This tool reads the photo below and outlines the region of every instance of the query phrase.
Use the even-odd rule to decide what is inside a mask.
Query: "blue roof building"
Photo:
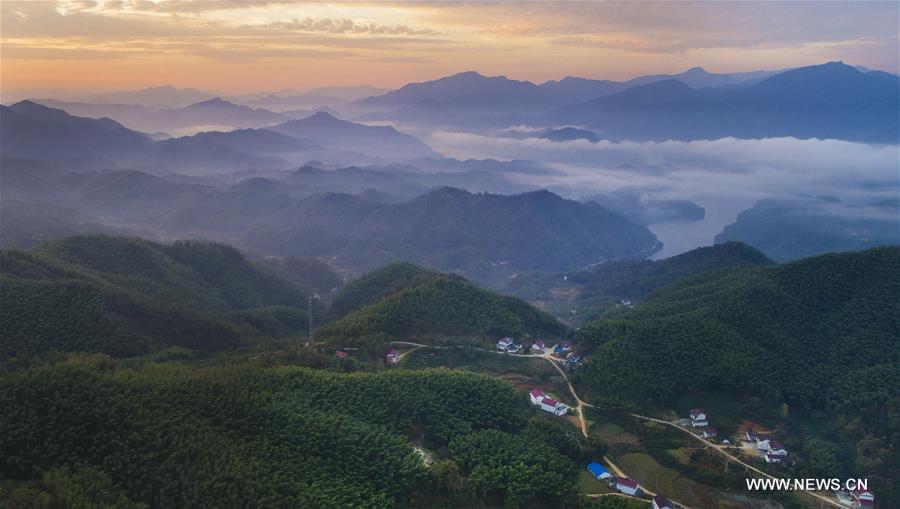
[[[602,465],[597,462],[592,462],[587,465],[587,469],[593,476],[599,480],[605,479],[613,477]]]

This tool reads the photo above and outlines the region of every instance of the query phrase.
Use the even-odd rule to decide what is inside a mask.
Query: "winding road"
[[[410,346],[415,348],[401,354],[400,360],[406,355],[420,348],[427,348],[443,350],[456,348],[467,349],[496,354],[527,358],[541,358],[547,361],[559,372],[566,382],[572,397],[576,403],[575,410],[583,436],[588,437],[588,428],[587,421],[584,416],[584,408],[595,406],[582,400],[578,395],[565,370],[560,365],[563,361],[546,352],[541,353],[517,354],[464,345],[444,346],[435,346],[405,341],[394,341],[389,344]],[[630,413],[631,417],[670,426],[689,435],[695,439],[700,441],[708,447],[721,453],[727,460],[740,465],[748,470],[770,479],[778,479],[773,476],[731,454],[727,450],[684,427],[675,423],[638,414]],[[807,495],[834,507],[845,509],[843,505],[831,498],[812,491],[802,491]],[[608,458],[604,456],[603,460],[618,477],[629,477]],[[647,500],[618,493],[590,494],[589,497],[610,496],[622,496],[643,501]],[[674,504],[685,509],[692,509],[686,505],[669,498]],[[642,490],[651,497],[657,494],[647,490],[641,485]]]
[[[684,427],[678,424],[668,421],[632,413],[628,414],[636,418],[670,426],[688,434],[695,439],[700,441],[711,448],[719,452],[726,457],[726,459],[742,466],[749,470],[768,478],[773,479],[777,478],[743,461],[737,457],[727,452],[727,450]],[[803,493],[815,498],[832,506],[846,509],[846,507],[830,498],[811,491],[801,491]]]
[[[400,345],[411,346],[415,349],[424,348],[440,349],[467,348],[484,352],[516,357],[539,358],[546,360],[558,371],[566,382],[572,397],[576,402],[575,410],[580,423],[581,431],[584,437],[588,437],[587,421],[584,416],[583,408],[594,406],[580,399],[566,372],[560,365],[562,361],[545,352],[540,354],[515,354],[476,347],[462,346],[446,346],[442,347],[404,341],[393,341],[390,345]],[[607,457],[603,456],[603,460],[617,477],[630,477]],[[617,496],[648,502],[647,499],[616,492],[617,493],[591,494],[588,497]],[[677,506],[686,509],[693,508],[668,497],[670,501]],[[644,486],[640,486],[642,492],[651,497],[656,496],[657,493],[647,490]],[[410,350],[400,355],[400,359],[404,355],[414,350]]]

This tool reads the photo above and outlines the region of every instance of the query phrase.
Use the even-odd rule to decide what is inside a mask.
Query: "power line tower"
[[[312,344],[314,337],[314,330],[313,307],[313,295],[308,296],[308,333],[307,346],[310,346]]]

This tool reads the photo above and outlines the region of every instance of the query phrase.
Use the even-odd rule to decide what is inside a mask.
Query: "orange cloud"
[[[32,2],[0,1],[0,89],[89,87],[106,89],[168,83],[234,92],[338,84],[394,86],[469,69],[538,81],[569,75],[618,79],[648,72],[675,72],[697,64],[721,72],[796,66],[837,59],[894,72],[898,71],[898,20],[900,4],[893,2],[834,2],[690,3],[621,2],[435,3],[339,3],[294,1],[156,0],[67,0]]]

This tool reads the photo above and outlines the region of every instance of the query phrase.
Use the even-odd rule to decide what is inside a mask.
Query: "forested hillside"
[[[427,507],[445,500],[457,507],[480,505],[479,499],[510,507],[574,505],[575,456],[565,456],[549,435],[529,431],[545,419],[527,417],[532,411],[509,384],[486,376],[441,370],[343,374],[299,368],[260,369],[237,364],[224,368],[200,368],[170,364],[151,364],[141,368],[125,368],[103,355],[77,355],[57,364],[0,376],[0,404],[5,412],[0,424],[0,495],[9,507],[33,507],[43,501],[59,507],[368,507]],[[430,448],[451,447],[430,469],[408,443],[407,434]],[[484,443],[490,443],[491,458],[484,458]],[[462,476],[472,476],[468,487]]]
[[[705,274],[667,288],[619,319],[597,321],[581,329],[580,340],[593,348],[592,359],[578,374],[578,380],[599,397],[612,395],[631,400],[663,405],[686,393],[725,393],[759,398],[773,406],[785,403],[789,411],[829,425],[831,432],[845,437],[842,443],[858,444],[844,451],[854,459],[847,468],[889,484],[899,479],[896,449],[900,435],[898,415],[900,387],[900,248],[886,247],[855,253],[825,255],[774,267],[741,269]],[[887,492],[897,485],[883,484],[878,487]]]
[[[493,264],[503,264],[519,270],[571,270],[609,259],[647,257],[662,246],[649,230],[593,202],[583,203],[564,199],[548,191],[538,191],[508,196],[469,192],[459,189],[441,188],[404,203],[384,204],[370,202],[359,196],[329,193],[312,196],[258,222],[242,242],[275,251],[282,250],[300,256],[330,256],[339,264],[370,269],[394,261],[408,261],[442,270],[461,270],[471,273],[490,271]]]
[[[655,290],[684,278],[722,269],[773,265],[772,261],[755,249],[739,242],[730,242],[722,244],[698,248],[676,256],[660,260],[611,260],[582,271],[559,273],[520,273],[499,290],[533,302],[538,302],[550,309],[554,309],[564,316],[572,309],[577,310],[579,321],[595,317],[621,300],[641,301]]]
[[[759,249],[774,260],[784,262],[830,252],[863,250],[883,245],[900,245],[900,202],[895,193],[895,198],[862,204],[844,203],[835,198],[823,197],[802,197],[762,200],[740,213],[734,223],[727,225],[715,238],[715,242],[739,241],[748,243]]]
[[[408,262],[396,262],[374,270],[370,271],[348,283],[335,298],[330,309],[331,315],[335,317],[342,317],[353,311],[358,310],[407,287],[413,285],[417,281],[437,273]]]
[[[238,346],[257,338],[283,336],[306,328],[306,297],[299,289],[256,268],[237,251],[225,245],[181,241],[167,246],[139,239],[102,236],[83,236],[52,242],[30,252],[0,250],[0,334],[5,338],[2,355],[28,355],[48,350],[104,352],[116,355],[135,355],[168,345],[207,350]]]
[[[383,335],[401,338],[418,338],[471,335],[482,336],[560,334],[565,329],[553,317],[516,298],[501,296],[477,287],[460,276],[445,274],[407,264],[392,264],[368,274],[346,286],[335,300],[333,310],[336,315],[349,314],[319,330],[317,334],[324,337],[362,337]]]

